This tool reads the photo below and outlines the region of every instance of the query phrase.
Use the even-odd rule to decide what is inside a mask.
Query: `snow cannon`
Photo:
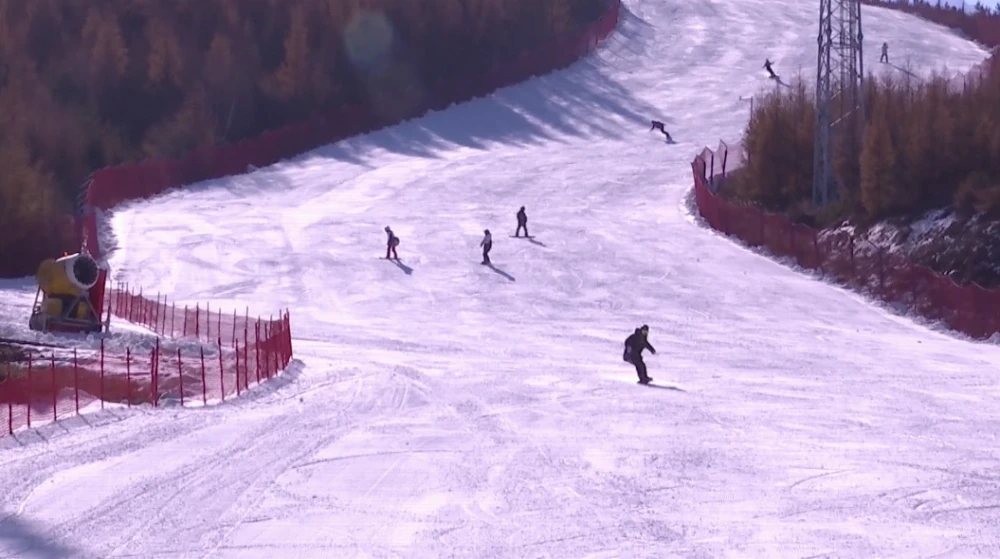
[[[38,287],[32,312],[29,322],[29,329],[45,332],[100,332],[102,328],[100,313],[93,305],[90,292],[104,276],[97,263],[88,253],[77,253],[56,259],[48,258],[41,262],[35,276]]]

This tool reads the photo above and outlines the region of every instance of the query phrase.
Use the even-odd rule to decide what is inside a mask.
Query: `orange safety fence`
[[[159,338],[149,352],[126,349],[124,354],[106,352],[104,339],[97,350],[79,349],[65,350],[42,357],[27,356],[25,360],[0,362],[0,416],[4,421],[3,431],[10,435],[19,429],[80,414],[89,406],[103,409],[108,402],[128,406],[146,404],[158,407],[167,400],[174,400],[178,405],[207,404],[240,395],[251,387],[275,376],[288,365],[293,357],[289,315],[286,311],[279,320],[246,323],[239,338],[227,346],[220,337],[212,344],[167,347]]]
[[[740,148],[732,148],[721,141],[717,151],[706,149],[692,160],[695,201],[700,215],[712,229],[740,239],[749,246],[766,248],[775,256],[789,258],[803,268],[819,271],[845,285],[870,294],[886,302],[906,305],[925,318],[942,322],[951,328],[978,340],[988,338],[1000,331],[1000,290],[988,289],[978,285],[958,285],[949,278],[911,261],[906,257],[842,231],[823,231],[793,222],[786,216],[767,212],[755,207],[727,200],[718,194],[741,164]]]

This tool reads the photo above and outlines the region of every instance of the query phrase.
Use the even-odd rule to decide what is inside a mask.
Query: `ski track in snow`
[[[249,175],[203,183],[113,211],[115,277],[178,301],[268,314],[291,308],[297,360],[282,378],[233,402],[202,409],[112,409],[1,439],[0,557],[292,558],[560,558],[995,557],[999,555],[996,430],[998,348],[962,340],[892,314],[851,293],[782,266],[699,226],[686,210],[691,158],[703,147],[738,138],[749,112],[744,98],[771,84],[760,67],[767,56],[785,80],[815,65],[815,6],[812,2],[629,0],[619,29],[600,52],[564,71],[393,128],[325,147]],[[890,11],[863,7],[868,45],[889,41],[893,62],[911,55],[916,71],[963,70],[984,59],[985,50],[936,25]],[[623,338],[643,322],[651,325],[651,375],[668,390],[639,387],[620,355]],[[0,290],[4,333],[23,335],[34,288],[26,279]],[[387,223],[400,235],[402,266],[382,260]],[[480,265],[478,244],[485,227],[494,231],[493,269]],[[533,241],[511,238],[518,206],[526,204]],[[647,129],[652,118],[664,121],[678,144],[666,145]],[[865,67],[890,72],[870,46]],[[132,329],[115,335],[122,344],[148,335]]]

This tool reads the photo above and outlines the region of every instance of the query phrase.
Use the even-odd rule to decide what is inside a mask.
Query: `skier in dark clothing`
[[[483,265],[489,265],[491,262],[489,256],[489,252],[492,247],[492,237],[490,232],[488,229],[484,231],[484,237],[480,245],[483,249]]]
[[[397,261],[399,258],[395,248],[399,245],[399,239],[393,232],[389,226],[385,226],[384,230],[387,234],[387,246],[386,259],[390,259],[390,253]]]
[[[632,363],[635,367],[641,384],[647,384],[654,379],[648,376],[646,366],[642,358],[642,350],[649,349],[654,355],[656,352],[655,348],[648,342],[648,333],[649,329],[648,325],[644,325],[640,328],[637,328],[634,333],[625,340],[625,345],[623,357],[624,361]]]
[[[527,222],[527,217],[525,212],[525,208],[526,207],[522,206],[516,215],[518,224],[516,232],[514,237],[519,237],[520,230],[523,228],[525,233],[525,237],[528,237],[529,235],[526,224]]]
[[[655,120],[651,120],[651,126],[650,131],[657,129],[666,136],[666,142],[673,142],[671,135],[665,130],[665,126],[663,122]]]
[[[774,79],[778,79],[778,77],[775,73],[772,68],[772,64],[774,64],[768,59],[767,58],[763,67],[767,70],[770,75],[770,77]]]

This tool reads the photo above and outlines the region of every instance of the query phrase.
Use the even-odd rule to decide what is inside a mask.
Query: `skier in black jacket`
[[[524,205],[519,210],[516,215],[518,224],[516,232],[514,237],[519,237],[521,229],[523,228],[526,237],[529,237],[527,226],[527,218]]]
[[[385,226],[384,230],[387,234],[387,238],[386,259],[390,259],[390,254],[398,261],[399,259],[396,248],[399,244],[399,238],[394,233],[389,226]]]
[[[641,384],[647,384],[653,379],[648,376],[646,366],[642,358],[642,351],[647,348],[655,355],[657,350],[648,342],[648,333],[649,329],[648,325],[644,325],[640,328],[637,328],[634,333],[625,340],[625,346],[623,358],[626,362],[632,363],[635,367]]]

